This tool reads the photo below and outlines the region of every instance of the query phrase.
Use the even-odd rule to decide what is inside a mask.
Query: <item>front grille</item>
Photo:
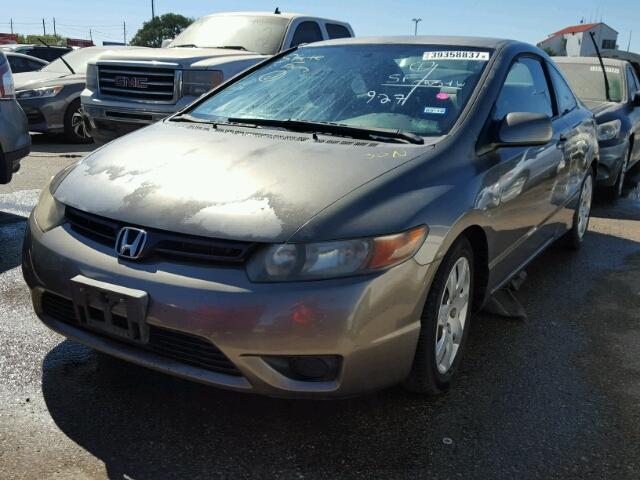
[[[118,65],[98,65],[98,77],[100,92],[105,95],[131,100],[136,100],[169,103],[175,102],[176,69],[170,68],[161,68]]]
[[[212,239],[169,232],[123,223],[92,214],[67,206],[65,214],[68,223],[75,232],[110,247],[115,247],[116,237],[121,228],[126,226],[144,229],[148,234],[147,246],[143,255],[143,260],[156,256],[184,261],[205,262],[217,264],[243,264],[250,254],[258,245],[257,243]]]
[[[45,314],[59,321],[91,332],[101,336],[106,336],[112,340],[131,345],[181,363],[219,373],[236,376],[241,376],[240,372],[230,360],[212,343],[205,338],[155,326],[149,324],[149,343],[143,344],[128,342],[121,339],[109,336],[88,327],[77,320],[72,301],[50,292],[45,292],[42,297],[42,309]]]

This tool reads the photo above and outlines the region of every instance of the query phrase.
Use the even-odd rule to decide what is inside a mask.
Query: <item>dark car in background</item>
[[[419,393],[438,394],[447,390],[462,358],[473,312],[548,246],[561,237],[577,249],[588,229],[598,147],[594,117],[576,98],[546,53],[531,45],[499,39],[412,36],[331,40],[294,48],[244,72],[168,118],[119,139],[63,170],[46,186],[28,224],[23,252],[23,269],[36,312],[46,325],[70,338],[123,359],[186,378],[241,391],[280,396],[346,396],[400,383]]]
[[[87,63],[96,60],[100,55],[117,50],[122,50],[130,47],[89,47],[75,50],[47,65],[37,72],[18,73],[14,75],[16,92],[16,97],[28,117],[30,130],[35,132],[64,134],[69,141],[75,143],[89,143],[93,140],[86,129],[81,112],[80,95],[85,86]]]
[[[19,53],[9,52],[4,52],[7,58],[14,74],[34,71],[38,71],[50,63],[48,61],[35,57]]]
[[[31,143],[25,114],[15,99],[15,92],[12,72],[4,53],[0,50],[0,184],[9,183],[13,175],[20,167],[20,159],[29,154]]]
[[[629,62],[617,59],[603,58],[604,67],[608,84],[608,92],[602,67],[597,57],[554,57],[554,60],[572,87],[575,93],[594,114],[598,125],[598,138],[600,145],[600,157],[597,180],[600,185],[604,186],[612,199],[616,199],[622,194],[627,171],[640,161],[640,82],[633,67]]]
[[[51,62],[62,56],[67,54],[73,50],[71,47],[63,46],[28,45],[20,45],[11,49],[15,53],[19,53],[39,58],[46,61]]]

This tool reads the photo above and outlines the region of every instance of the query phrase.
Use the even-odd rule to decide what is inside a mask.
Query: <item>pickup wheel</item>
[[[405,387],[409,390],[420,394],[438,395],[446,392],[460,363],[467,339],[472,311],[472,305],[474,282],[474,271],[473,250],[467,237],[461,237],[451,248],[439,267],[428,295],[421,318],[421,330],[411,372],[405,383]]]
[[[86,128],[82,115],[80,99],[76,99],[70,104],[65,113],[64,122],[64,135],[69,142],[79,144],[93,143],[93,140]]]

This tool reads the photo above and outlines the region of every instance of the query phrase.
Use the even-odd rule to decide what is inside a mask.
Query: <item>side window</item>
[[[304,43],[311,43],[323,40],[322,34],[319,26],[316,22],[312,21],[305,21],[300,23],[295,32],[291,43],[291,47],[294,47]]]
[[[633,99],[634,96],[636,92],[638,92],[639,88],[636,81],[635,76],[632,71],[630,67],[626,68],[627,83],[629,95],[629,99]]]
[[[10,66],[13,73],[20,73],[25,71],[23,63],[23,59],[19,57],[8,56],[8,61]]]
[[[328,23],[324,26],[326,26],[327,32],[330,39],[349,38],[351,37],[351,34],[347,28],[342,25]]]
[[[519,59],[512,65],[495,105],[493,115],[493,120],[500,121],[504,119],[508,113],[515,112],[540,113],[553,117],[553,112],[549,86],[540,61],[528,57],[524,57]]]
[[[36,71],[41,69],[45,65],[34,61],[29,60],[31,61],[28,61],[29,71]]]
[[[553,66],[549,65],[548,67],[554,88],[558,106],[558,110],[561,115],[572,110],[577,107],[577,102],[572,91],[560,73]]]

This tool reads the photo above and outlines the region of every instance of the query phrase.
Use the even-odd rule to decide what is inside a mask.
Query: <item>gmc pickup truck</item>
[[[200,18],[164,47],[151,50],[122,52],[101,57],[88,66],[86,87],[81,96],[83,114],[86,126],[97,143],[103,143],[159,120],[181,109],[203,94],[253,65],[277,53],[299,45],[329,39],[352,37],[354,32],[348,23],[300,14],[282,13],[277,10],[273,13],[238,12],[214,14]]]

